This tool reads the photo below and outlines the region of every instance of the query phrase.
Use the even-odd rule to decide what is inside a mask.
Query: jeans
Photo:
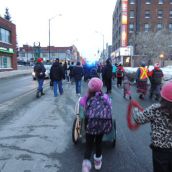
[[[76,94],[81,94],[81,80],[77,80],[75,81],[76,85]]]
[[[44,79],[37,79],[38,83],[38,90],[37,88],[38,92],[42,92],[43,90],[43,85]]]
[[[96,157],[99,158],[102,154],[102,141],[103,135],[94,135],[86,134],[86,146],[85,150],[84,159],[88,159],[88,161],[91,157],[92,152],[94,145],[95,142],[96,153]]]
[[[158,150],[153,150],[153,168],[154,170],[152,171],[157,172],[172,172],[172,151],[170,152]]]
[[[57,94],[58,96],[57,89],[59,89],[59,92],[61,96],[63,94],[62,81],[53,81],[54,95],[56,98]]]

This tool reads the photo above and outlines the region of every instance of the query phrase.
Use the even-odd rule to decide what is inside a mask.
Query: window
[[[170,23],[169,26],[169,31],[172,32],[172,23]]]
[[[170,18],[172,18],[172,10],[170,10],[169,15]]]
[[[163,11],[162,10],[158,10],[158,18],[162,18],[163,16]]]
[[[135,4],[135,0],[130,0],[130,2],[129,0],[130,4]]]
[[[145,0],[146,5],[147,4],[151,4],[151,0]]]
[[[158,24],[157,25],[157,31],[158,31],[163,29],[163,25],[160,23]]]
[[[150,24],[147,24],[147,22],[144,26],[144,31],[146,32],[150,31]]]
[[[150,10],[146,10],[145,13],[145,18],[150,18]]]
[[[132,11],[134,10],[130,11],[130,18],[134,18],[134,11]]]
[[[172,0],[168,0],[170,1],[170,4],[172,4]]]
[[[6,43],[10,43],[11,42],[10,40],[10,36],[11,34],[9,33],[11,32],[2,28],[0,28],[0,41]]]
[[[1,56],[0,61],[0,68],[11,68],[12,67],[11,64],[11,57]]]
[[[132,24],[129,24],[129,32],[134,32],[134,24],[130,23]]]
[[[163,4],[164,2],[164,0],[159,0],[158,4]]]

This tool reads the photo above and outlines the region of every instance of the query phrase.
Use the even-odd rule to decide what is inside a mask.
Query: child
[[[80,104],[84,107],[85,121],[86,140],[86,144],[84,158],[82,165],[82,172],[89,172],[91,168],[91,164],[90,160],[91,158],[92,150],[95,143],[96,152],[94,155],[94,162],[95,168],[96,170],[100,170],[102,165],[102,148],[101,146],[103,135],[108,133],[111,131],[112,127],[112,120],[111,103],[109,98],[107,95],[103,94],[101,90],[103,86],[103,81],[98,78],[94,77],[89,81],[88,86],[88,95],[82,98],[81,97]]]
[[[123,85],[124,91],[124,95],[123,95],[125,99],[127,94],[128,95],[130,100],[131,100],[131,89],[130,91],[131,84],[126,75],[124,78]]]
[[[152,143],[151,145],[153,157],[153,166],[154,172],[172,172],[172,82],[168,82],[162,87],[161,94],[161,99],[160,103],[156,104],[154,104],[142,112],[138,112],[135,114],[134,119],[138,124],[142,124],[150,122],[151,123],[151,127],[152,133],[151,131]]]

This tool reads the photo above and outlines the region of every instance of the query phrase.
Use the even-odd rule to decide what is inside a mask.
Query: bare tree
[[[153,59],[151,58],[156,58],[160,56],[160,54],[163,54],[167,58],[170,53],[170,47],[172,44],[172,33],[171,33],[166,30],[160,30],[162,31],[154,32],[141,32],[137,34],[134,34],[132,35],[130,41],[129,39],[129,43],[135,47],[135,53],[145,57],[149,60]]]

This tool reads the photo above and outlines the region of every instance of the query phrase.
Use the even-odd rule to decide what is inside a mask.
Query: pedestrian
[[[124,92],[123,91],[123,96],[125,99],[127,95],[131,101],[132,96],[131,98],[131,83],[128,78],[127,76],[124,76],[123,86]]]
[[[141,64],[136,73],[136,77],[137,89],[138,94],[139,92],[139,97],[140,99],[144,99],[145,94],[146,96],[147,90],[147,86],[148,74],[148,70],[146,66],[144,61],[142,61]]]
[[[65,74],[65,79],[67,79],[67,71],[68,65],[67,67],[67,62],[65,61],[63,65],[63,69]]]
[[[112,126],[112,110],[110,98],[102,92],[103,82],[98,78],[93,78],[89,81],[88,86],[88,91],[87,95],[80,99],[80,104],[84,107],[85,121],[86,142],[85,147],[84,159],[82,163],[82,172],[89,172],[91,169],[91,160],[90,162],[92,151],[95,144],[94,165],[94,166],[96,170],[100,170],[102,165],[102,139],[104,134],[109,134],[107,133],[111,132]]]
[[[107,93],[106,91],[107,94],[111,93],[112,87],[112,67],[111,63],[109,59],[106,60],[106,65],[104,69],[103,70],[103,74],[105,85],[107,89]]]
[[[172,172],[172,82],[167,82],[162,88],[161,93],[160,91],[161,99],[160,103],[154,104],[151,106],[147,108],[142,112],[135,112],[134,117],[135,122],[138,124],[144,124],[150,122],[151,124],[151,137],[152,137],[151,141],[152,141],[151,145],[153,161],[153,171],[156,172]]]
[[[84,74],[83,67],[82,67],[80,62],[77,62],[76,66],[73,68],[73,76],[75,80],[76,88],[76,94],[80,96],[81,94],[81,81]]]
[[[94,67],[93,67],[90,72],[90,78],[96,77],[99,78],[99,76],[96,68]]]
[[[39,98],[41,93],[41,95],[45,95],[45,93],[43,91],[43,85],[45,77],[45,74],[46,70],[43,63],[43,59],[42,58],[38,58],[37,61],[37,62],[34,67],[34,70],[36,78],[38,82],[38,86],[36,96],[38,98]]]
[[[115,64],[113,64],[112,69],[112,79],[114,80],[116,78],[116,74],[117,68]]]
[[[71,62],[71,63],[68,69],[69,71],[70,82],[72,83],[74,80],[73,70],[74,68],[74,62]]]
[[[117,68],[116,74],[117,80],[117,87],[121,87],[122,86],[122,82],[124,75],[124,69],[122,65],[123,64],[119,64]]]
[[[159,100],[160,96],[160,91],[162,82],[163,74],[162,69],[161,71],[159,63],[157,63],[154,65],[154,69],[151,71],[149,71],[148,75],[149,75],[151,86],[149,98],[152,99],[153,95],[155,95],[155,100]]]
[[[53,82],[54,97],[57,97],[58,93],[57,92],[57,87],[59,90],[60,95],[64,94],[63,93],[62,80],[66,78],[65,77],[64,71],[62,65],[60,65],[58,57],[53,64],[50,70],[50,78]]]

